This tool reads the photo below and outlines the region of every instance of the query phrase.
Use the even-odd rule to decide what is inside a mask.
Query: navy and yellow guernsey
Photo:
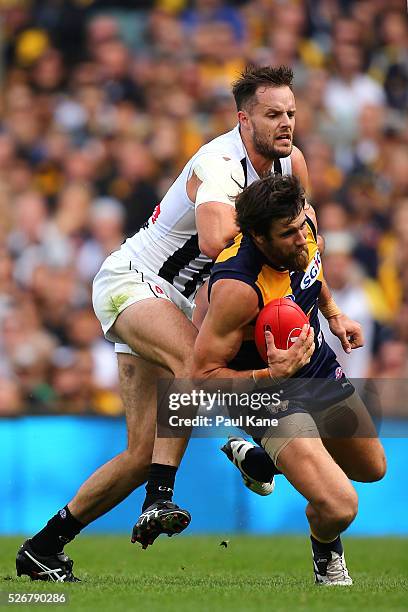
[[[296,302],[309,318],[310,324],[314,329],[315,337],[315,349],[310,362],[295,374],[295,378],[342,380],[343,384],[335,385],[335,398],[345,398],[355,390],[345,377],[333,351],[325,341],[320,326],[318,315],[318,301],[323,279],[323,270],[317,243],[316,229],[310,218],[306,217],[308,229],[307,242],[309,257],[306,269],[299,272],[276,268],[257,247],[249,234],[238,234],[232,243],[221,252],[212,269],[209,284],[209,299],[211,299],[211,289],[216,281],[222,279],[236,279],[250,285],[257,292],[260,309],[273,300],[279,298],[289,298]],[[255,320],[245,329],[244,340],[238,353],[228,365],[231,369],[238,370],[263,369],[265,365],[257,350],[254,340],[253,341]],[[326,396],[325,404],[327,404],[327,395],[332,396],[332,389]]]

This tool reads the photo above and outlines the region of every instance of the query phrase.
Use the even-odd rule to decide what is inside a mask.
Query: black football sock
[[[153,463],[150,467],[147,484],[146,485],[146,497],[142,507],[142,513],[151,505],[160,500],[171,501],[173,496],[176,473],[178,468],[174,466],[165,465]]]
[[[30,539],[30,543],[34,551],[42,555],[57,553],[63,550],[64,545],[73,540],[85,526],[73,516],[67,506],[66,506],[49,520],[45,527]]]
[[[246,474],[257,481],[264,482],[268,482],[277,474],[281,473],[276,467],[272,460],[263,448],[255,447],[245,453],[245,458],[242,462],[241,465]]]
[[[324,553],[333,551],[341,555],[343,554],[343,548],[341,540],[340,535],[331,542],[322,542],[318,540],[312,535],[310,537],[312,544],[313,553]]]

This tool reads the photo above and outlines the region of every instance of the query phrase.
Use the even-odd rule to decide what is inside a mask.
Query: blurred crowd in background
[[[313,203],[317,211],[320,232],[326,237],[325,275],[340,307],[363,324],[367,346],[342,360],[350,377],[407,378],[408,363],[408,22],[406,0],[171,0],[114,2],[85,0],[0,0],[0,336],[0,415],[47,413],[121,414],[122,408],[117,389],[117,367],[112,345],[104,340],[91,306],[91,282],[104,258],[145,222],[186,161],[204,143],[236,125],[236,111],[229,86],[247,63],[291,66],[294,70],[297,105],[295,143],[305,154],[310,174]]]

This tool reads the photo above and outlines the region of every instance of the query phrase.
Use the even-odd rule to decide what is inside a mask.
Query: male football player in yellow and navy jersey
[[[357,495],[348,478],[368,482],[382,478],[385,472],[385,457],[367,409],[342,371],[333,352],[325,342],[319,326],[318,309],[327,317],[331,332],[340,337],[346,353],[363,345],[361,326],[339,311],[324,280],[314,224],[306,215],[304,194],[297,177],[271,175],[249,185],[236,199],[236,216],[241,232],[219,256],[212,270],[209,287],[209,307],[195,344],[195,378],[234,378],[270,381],[271,386],[277,377],[281,386],[286,386],[288,402],[278,416],[278,427],[269,427],[262,431],[257,462],[264,453],[263,469],[269,464],[270,476],[280,471],[308,501],[306,513],[310,525],[316,583],[349,586],[352,582],[346,567],[340,533],[350,525],[357,513]],[[253,339],[253,326],[260,309],[272,299],[290,296],[309,316],[310,330],[305,325],[298,340],[287,350],[276,349],[270,329],[265,331],[268,362],[267,369],[258,354]],[[253,468],[242,455],[246,440],[238,439],[234,447],[230,441],[224,449],[244,475]],[[305,410],[302,396],[305,392],[309,409]],[[349,422],[353,422],[353,432],[349,433]]]

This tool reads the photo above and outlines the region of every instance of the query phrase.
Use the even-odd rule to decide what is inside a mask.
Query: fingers
[[[344,351],[348,354],[350,354],[352,349],[352,347],[346,336],[345,340],[341,339],[341,343]]]
[[[314,338],[314,333],[311,333],[306,340],[311,342],[309,344],[305,346],[305,351],[302,365],[305,365],[309,363],[313,354],[315,349]]]
[[[364,346],[364,343],[362,339],[357,340],[353,335],[351,338],[350,336],[351,349],[356,349]]]
[[[344,351],[348,354],[351,352],[351,345],[348,339],[346,329],[343,329],[340,333],[339,331],[338,337],[342,345]]]
[[[355,349],[364,346],[364,340],[362,330],[360,327],[355,330],[353,330],[353,334],[349,335],[349,340],[351,347],[351,349]]]
[[[292,355],[291,357],[292,363],[295,368],[294,371],[309,363],[313,354],[315,349],[314,336],[314,329],[309,324],[305,324],[302,328],[301,332],[296,340],[287,352]]]
[[[306,340],[306,346],[314,346],[314,328],[309,326]]]
[[[297,352],[301,352],[302,354],[307,351],[310,347],[314,346],[314,330],[309,324],[305,324],[302,328],[301,332],[292,345],[289,350],[293,352],[293,353]]]
[[[344,314],[340,317],[334,317],[329,320],[329,325],[333,334],[338,337],[342,345],[344,351],[348,354],[354,349],[362,347],[364,343],[363,335],[361,325],[357,322],[349,319]]]
[[[314,336],[314,330],[309,324],[305,324],[296,340],[288,350],[281,350],[276,348],[273,335],[269,326],[266,325],[264,329],[265,341],[267,351],[268,363],[273,376],[290,376],[300,368],[309,363],[315,349]]]
[[[274,337],[270,329],[269,325],[265,325],[264,329],[265,341],[267,353],[268,357],[276,348],[274,341]]]
[[[310,333],[314,331],[313,328],[312,329],[308,323],[306,324],[304,324],[297,340],[301,342],[304,342]]]
[[[298,350],[307,351],[311,348],[313,353],[314,347],[314,328],[309,325],[310,324],[305,324],[302,329],[301,333],[296,341],[295,345],[297,345]]]
[[[314,328],[309,325],[310,324],[305,324],[302,329],[301,333],[296,344],[301,356],[300,367],[307,365],[310,361],[315,349],[314,338]]]

